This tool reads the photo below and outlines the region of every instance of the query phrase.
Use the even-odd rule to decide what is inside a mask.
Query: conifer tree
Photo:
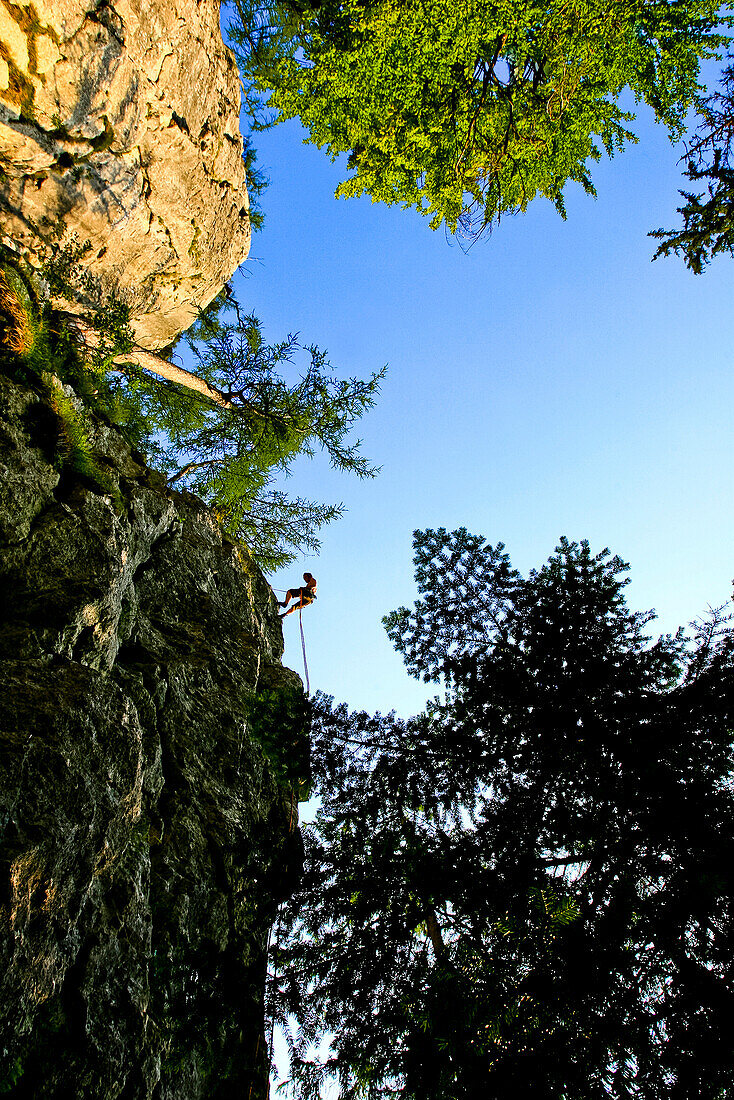
[[[325,352],[314,345],[302,345],[294,334],[275,344],[266,344],[258,318],[239,314],[233,324],[215,315],[204,316],[185,336],[194,360],[194,376],[222,399],[213,399],[167,379],[140,382],[145,372],[137,366],[135,377],[128,376],[128,386],[134,385],[148,426],[164,433],[165,443],[158,456],[158,463],[168,474],[169,485],[188,488],[212,504],[227,530],[245,542],[263,569],[274,569],[293,559],[297,550],[318,550],[318,529],[342,515],[343,506],[317,503],[288,493],[282,487],[298,457],[314,457],[318,448],[326,452],[333,468],[367,479],[378,472],[361,453],[361,440],[349,438],[352,428],[365,411],[374,404],[386,368],[364,379],[334,377]]]
[[[409,720],[353,712],[317,697],[312,764],[321,805],[315,824],[306,829],[306,868],[301,887],[283,914],[270,1007],[291,1030],[291,1070],[298,1096],[315,1098],[325,1078],[336,1077],[343,1097],[402,1097],[408,1100],[498,1100],[513,1095],[572,1100],[608,1097],[712,1098],[732,1095],[734,1076],[726,1023],[734,1007],[730,976],[734,965],[732,735],[734,727],[734,636],[721,609],[698,624],[693,637],[647,637],[653,614],[628,611],[624,597],[626,565],[618,558],[563,539],[546,564],[523,579],[503,549],[461,530],[415,532],[417,602],[383,620],[410,673],[442,689],[423,714]],[[320,1062],[312,1045],[330,1033],[333,1056]]]
[[[723,70],[719,88],[702,104],[700,124],[686,151],[687,177],[696,186],[705,185],[706,191],[680,191],[685,203],[677,209],[683,220],[682,226],[674,230],[659,229],[650,234],[662,241],[653,258],[672,253],[682,256],[687,266],[696,274],[700,274],[718,253],[734,255],[734,62],[730,62]]]

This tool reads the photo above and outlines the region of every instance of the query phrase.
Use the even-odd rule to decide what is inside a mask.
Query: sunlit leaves
[[[327,0],[303,4],[282,0],[265,6],[254,0],[233,0],[232,32],[246,79],[265,96],[276,118],[300,117],[312,141],[334,158],[347,153],[349,174],[336,193],[346,197],[367,194],[374,200],[411,207],[452,232],[480,233],[505,215],[525,210],[536,194],[546,197],[564,214],[564,189],[569,181],[594,194],[589,165],[605,152],[611,156],[634,138],[628,126],[633,117],[619,108],[618,97],[629,86],[637,100],[647,102],[674,136],[680,136],[684,117],[701,90],[697,82],[699,59],[711,56],[718,46],[718,5],[710,0],[560,0],[548,4],[479,0],[450,5],[441,0]],[[249,96],[260,113],[263,105],[252,91]]]

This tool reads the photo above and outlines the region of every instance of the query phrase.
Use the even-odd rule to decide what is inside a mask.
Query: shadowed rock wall
[[[259,745],[248,734],[247,701],[258,686],[301,688],[296,675],[281,667],[282,637],[273,594],[243,547],[228,541],[198,498],[169,491],[111,425],[88,418],[91,442],[116,493],[62,468],[56,417],[43,396],[0,376],[0,590],[4,604],[0,632],[0,1091],[9,1097],[183,1100],[265,1096],[267,1067],[263,1023],[266,939],[280,898],[288,893],[301,864],[295,791],[277,783]]]
[[[220,38],[218,0],[16,0],[0,0],[0,233],[8,246],[31,251],[60,234],[75,232],[80,242],[92,242],[84,265],[108,284],[120,288],[131,306],[133,326],[140,345],[152,349],[164,347],[191,324],[200,308],[208,304],[249,252],[250,232],[242,137],[239,128],[240,88],[235,60]]]

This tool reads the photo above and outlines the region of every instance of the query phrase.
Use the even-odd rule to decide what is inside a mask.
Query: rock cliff
[[[263,1100],[267,1075],[263,1004],[267,936],[280,899],[288,893],[300,867],[296,780],[285,779],[282,764],[304,750],[302,733],[270,731],[269,762],[253,729],[250,699],[265,687],[275,699],[303,701],[299,679],[280,665],[282,637],[273,594],[242,546],[228,541],[198,498],[169,491],[113,426],[87,414],[87,429],[108,489],[66,468],[55,415],[44,394],[0,376],[0,590],[4,602],[0,637],[0,1091],[9,1097],[185,1100],[239,1097]],[[280,736],[281,765],[272,762]]]
[[[149,350],[164,347],[191,324],[200,308],[208,304],[249,252],[250,230],[242,138],[239,128],[240,86],[234,58],[220,38],[218,0],[0,0],[0,233],[6,244],[33,256],[44,243],[73,232],[92,247],[85,261],[90,271],[129,300],[137,341]]]

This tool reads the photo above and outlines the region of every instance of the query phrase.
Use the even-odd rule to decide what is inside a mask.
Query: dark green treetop
[[[433,0],[230,0],[230,33],[248,85],[248,105],[262,121],[264,103],[281,119],[299,117],[312,141],[334,158],[347,153],[350,176],[338,187],[338,196],[369,195],[374,200],[412,207],[430,218],[431,226],[480,234],[505,214],[523,211],[537,194],[549,198],[563,215],[565,185],[572,180],[594,194],[589,163],[635,139],[628,126],[633,116],[619,107],[620,94],[629,87],[637,101],[647,103],[674,137],[682,133],[685,116],[703,90],[698,83],[699,59],[712,56],[721,45],[719,6],[714,0],[556,0],[546,5],[519,0],[471,0],[457,5]]]
[[[337,1077],[344,1097],[402,1096],[406,1100],[494,1100],[512,1095],[571,1100],[608,1097],[711,1098],[730,1095],[734,1084],[726,1020],[734,1007],[730,978],[733,955],[732,733],[734,729],[734,636],[722,611],[710,613],[688,642],[682,633],[650,640],[651,613],[629,612],[625,602],[626,567],[620,559],[563,539],[544,566],[522,578],[500,544],[494,547],[463,530],[416,532],[417,603],[386,616],[387,631],[412,673],[438,683],[443,693],[416,719],[353,713],[321,696],[316,700],[312,764],[321,806],[314,826],[306,828],[306,871],[301,887],[284,912],[270,1006],[281,1022],[291,1020],[291,1071],[298,1096],[316,1097],[325,1077]],[[320,1062],[311,1044],[331,1033],[332,1056]]]

